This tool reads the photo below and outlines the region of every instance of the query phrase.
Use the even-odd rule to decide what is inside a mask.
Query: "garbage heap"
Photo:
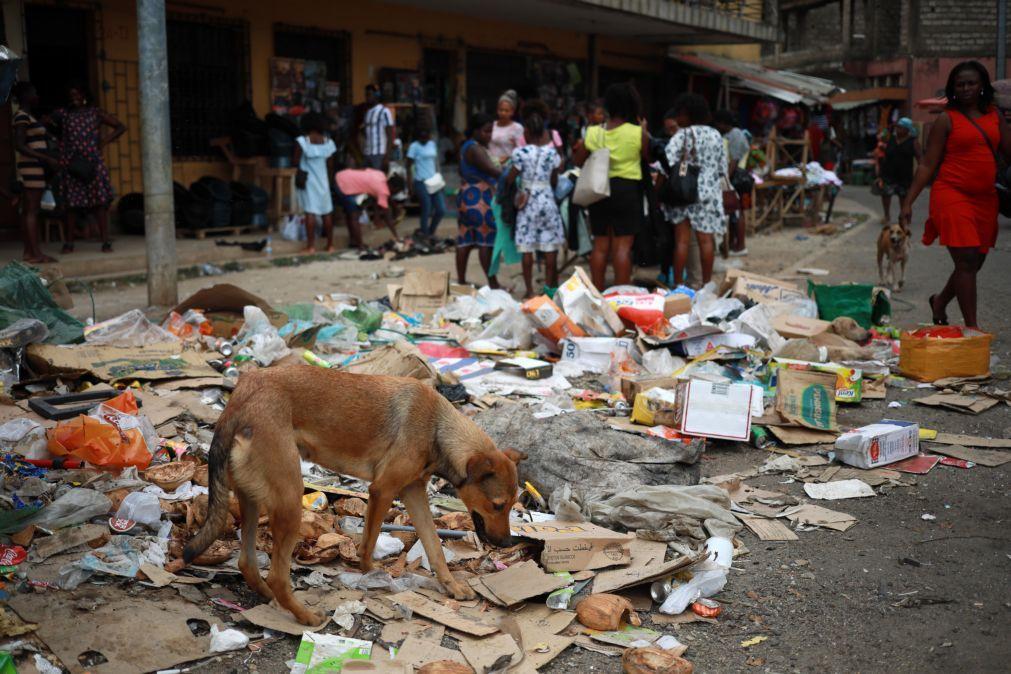
[[[904,476],[943,461],[966,468],[971,447],[1000,446],[1000,441],[940,434],[896,418],[853,430],[840,427],[838,409],[885,396],[887,386],[939,380],[935,392],[919,402],[979,413],[1010,397],[987,382],[990,336],[951,327],[900,333],[887,327],[888,293],[870,286],[808,287],[731,269],[720,288],[659,290],[620,286],[600,292],[579,268],[559,289],[521,303],[504,291],[453,286],[445,272],[407,271],[380,301],[333,293],[278,310],[242,288],[221,284],[199,291],[155,324],[137,309],[100,323],[83,326],[61,311],[44,281],[16,263],[0,271],[0,382],[0,442],[4,478],[0,524],[6,651],[20,662],[31,658],[40,671],[114,668],[135,671],[166,669],[228,651],[255,651],[292,634],[290,671],[336,671],[347,660],[346,671],[413,672],[532,671],[574,647],[621,658],[625,672],[687,672],[693,669],[671,627],[689,621],[720,621],[719,595],[746,547],[740,536],[745,527],[760,540],[788,540],[815,527],[845,532],[857,519],[783,493],[748,486],[749,476],[785,472],[804,482],[811,501],[866,496],[907,483]],[[325,367],[361,374],[413,377],[433,386],[500,443],[524,451],[511,548],[488,548],[478,540],[469,514],[446,481],[433,477],[428,495],[451,570],[477,592],[476,601],[453,601],[442,592],[405,510],[397,504],[388,515],[374,555],[378,568],[362,575],[357,550],[369,499],[366,483],[305,462],[302,520],[292,568],[297,597],[332,619],[311,630],[247,588],[237,569],[239,510],[233,496],[226,533],[188,567],[180,568],[181,549],[208,516],[208,451],[215,422],[244,371],[265,367]],[[751,472],[700,479],[700,455],[737,442],[772,450],[767,461]],[[266,569],[273,542],[263,517],[255,534],[259,562]],[[920,455],[920,439],[933,441],[936,454]]]

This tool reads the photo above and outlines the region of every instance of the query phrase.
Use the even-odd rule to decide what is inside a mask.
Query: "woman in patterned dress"
[[[491,139],[493,122],[491,117],[480,112],[472,117],[467,141],[461,146],[459,167],[461,183],[458,195],[458,230],[456,261],[458,283],[466,284],[466,270],[472,248],[478,247],[481,266],[487,275],[491,263],[497,228],[492,203],[496,184],[502,172],[501,168],[492,160],[487,148]],[[496,276],[488,276],[488,285],[492,288],[499,288]]]
[[[103,252],[113,251],[108,229],[108,209],[114,197],[101,149],[124,134],[127,128],[117,118],[94,105],[92,98],[83,84],[73,84],[68,90],[69,107],[55,111],[53,117],[62,127],[59,145],[60,165],[60,192],[67,210],[67,240],[62,253],[73,253],[75,229],[78,216],[93,213],[97,222]],[[113,132],[103,137],[102,126],[109,126]]]
[[[708,125],[711,115],[708,103],[699,94],[682,94],[676,101],[673,108],[679,129],[669,142],[666,149],[667,158],[673,172],[686,155],[689,163],[698,167],[698,201],[685,207],[664,207],[668,221],[675,223],[674,283],[683,283],[685,269],[687,265],[691,235],[694,230],[699,245],[703,285],[711,280],[713,267],[716,235],[726,232],[728,219],[724,211],[722,197],[722,179],[728,167],[727,150],[719,131]]]
[[[513,150],[511,169],[506,179],[511,183],[518,178],[522,178],[522,190],[519,198],[515,238],[517,249],[523,256],[522,267],[527,299],[534,297],[532,271],[535,252],[545,253],[546,275],[545,283],[550,287],[557,287],[557,254],[564,241],[564,227],[560,211],[554,197],[553,187],[557,182],[557,174],[561,159],[550,134],[546,132],[545,119],[542,112],[528,106],[524,116],[526,145]]]

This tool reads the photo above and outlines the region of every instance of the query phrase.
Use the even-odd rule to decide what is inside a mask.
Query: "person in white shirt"
[[[390,154],[394,146],[394,124],[391,112],[380,100],[378,86],[369,83],[366,87],[366,111],[362,128],[365,139],[363,153],[366,167],[386,171],[389,165]]]

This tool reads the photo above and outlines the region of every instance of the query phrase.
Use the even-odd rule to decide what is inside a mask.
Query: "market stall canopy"
[[[907,100],[909,91],[906,87],[876,87],[872,88],[841,92],[832,96],[829,102],[835,111],[844,111],[878,103],[884,101],[893,101],[902,102]]]
[[[679,62],[702,70],[732,77],[731,85],[741,87],[790,103],[802,103],[809,105],[820,103],[828,103],[833,95],[843,90],[830,80],[787,71],[768,68],[758,64],[715,56],[683,53],[671,48],[668,53],[669,57]]]

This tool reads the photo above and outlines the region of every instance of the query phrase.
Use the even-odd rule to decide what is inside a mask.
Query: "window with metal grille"
[[[229,116],[248,97],[249,65],[247,23],[206,17],[175,14],[168,17],[167,38],[172,146],[173,156],[211,156],[210,139],[229,134]]]

